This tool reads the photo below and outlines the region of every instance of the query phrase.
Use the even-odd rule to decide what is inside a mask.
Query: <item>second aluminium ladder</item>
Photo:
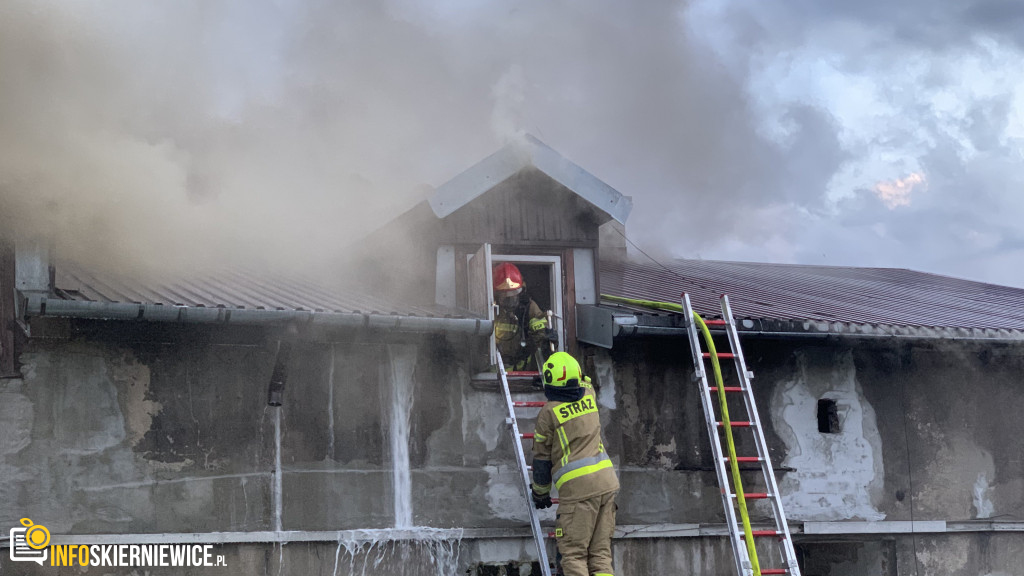
[[[520,433],[515,411],[515,407],[542,407],[545,402],[513,402],[506,374],[500,353],[496,352],[498,372],[508,411],[506,422],[509,426],[513,441],[517,464],[521,474],[526,503],[529,511],[531,527],[534,539],[537,546],[540,567],[543,576],[552,576],[548,561],[545,540],[546,535],[541,528],[537,511],[532,503],[531,490],[530,468],[526,461],[525,453],[522,444],[522,439],[533,439],[533,434]]]
[[[722,320],[704,320],[693,311],[688,295],[683,293],[682,302],[695,370],[695,378],[700,382],[702,403],[710,439],[737,571],[740,576],[785,575],[800,576],[793,543],[782,507],[751,385],[752,373],[747,370],[727,295],[721,297]],[[753,530],[748,516],[746,500],[767,499],[771,504],[775,526],[775,530]],[[770,537],[778,540],[782,567],[761,568],[754,541],[758,537]],[[739,463],[758,463],[764,480],[764,492],[744,492]],[[733,429],[750,431],[754,437],[757,455],[737,456],[733,436]],[[737,388],[724,386],[718,359],[733,359],[740,384]],[[708,325],[724,326],[732,352],[717,353]],[[727,398],[736,394],[742,395],[748,420],[734,421],[729,416]],[[705,358],[711,361],[715,382],[713,386],[708,381]],[[721,418],[716,415],[712,394],[717,397]],[[701,351],[701,335],[706,343],[709,352]]]

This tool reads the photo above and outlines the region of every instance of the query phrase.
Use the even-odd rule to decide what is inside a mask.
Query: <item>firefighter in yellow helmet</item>
[[[550,494],[553,485],[557,491],[559,500],[555,536],[565,576],[611,576],[613,572],[611,540],[615,525],[615,497],[619,489],[619,483],[611,461],[605,451],[601,436],[601,427],[595,393],[588,379],[583,378],[579,363],[566,352],[555,352],[544,362],[542,375],[547,402],[538,415],[534,438],[532,496],[535,507],[546,508],[552,505]]]
[[[495,334],[496,346],[508,371],[536,370],[537,366],[534,362],[534,354],[538,351],[544,354],[547,342],[552,340],[557,342],[557,334],[547,327],[546,315],[524,290],[525,286],[520,270],[514,264],[505,262],[495,266],[492,273],[494,296],[499,309],[495,322]]]

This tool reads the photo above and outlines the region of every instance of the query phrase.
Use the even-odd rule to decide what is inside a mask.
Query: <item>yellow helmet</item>
[[[566,352],[555,352],[545,361],[543,375],[545,385],[556,387],[572,387],[579,386],[582,379],[582,374],[580,366],[576,359]]]

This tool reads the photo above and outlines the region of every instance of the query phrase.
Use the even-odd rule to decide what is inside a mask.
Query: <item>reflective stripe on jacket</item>
[[[552,483],[557,491],[560,502],[569,502],[592,497],[619,489],[619,483],[611,461],[605,451],[601,437],[601,427],[596,398],[592,387],[586,386],[582,398],[574,402],[547,402],[538,415],[533,448],[535,471],[533,489],[540,494],[549,493]],[[537,475],[537,461],[552,463],[550,480],[546,474]]]

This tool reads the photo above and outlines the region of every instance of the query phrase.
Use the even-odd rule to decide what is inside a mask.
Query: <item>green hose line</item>
[[[744,531],[746,545],[754,576],[761,576],[761,573],[744,494],[736,452],[721,369],[715,346],[709,329],[699,314],[693,311],[693,316],[706,342],[710,354],[722,417],[722,424],[725,431],[731,474]],[[601,293],[601,299],[619,303],[672,312],[685,313],[681,304],[665,302],[626,298]]]
[[[666,302],[652,301],[648,300],[632,299],[604,294],[600,294],[601,299],[609,301],[661,310],[683,313],[684,311],[681,304]]]
[[[722,425],[725,431],[729,459],[733,483],[744,531],[747,550],[752,567],[754,576],[761,576],[760,569],[743,489],[728,409],[722,374],[715,346],[710,332],[700,315],[693,311],[694,318],[706,342],[712,363],[722,417]]]

